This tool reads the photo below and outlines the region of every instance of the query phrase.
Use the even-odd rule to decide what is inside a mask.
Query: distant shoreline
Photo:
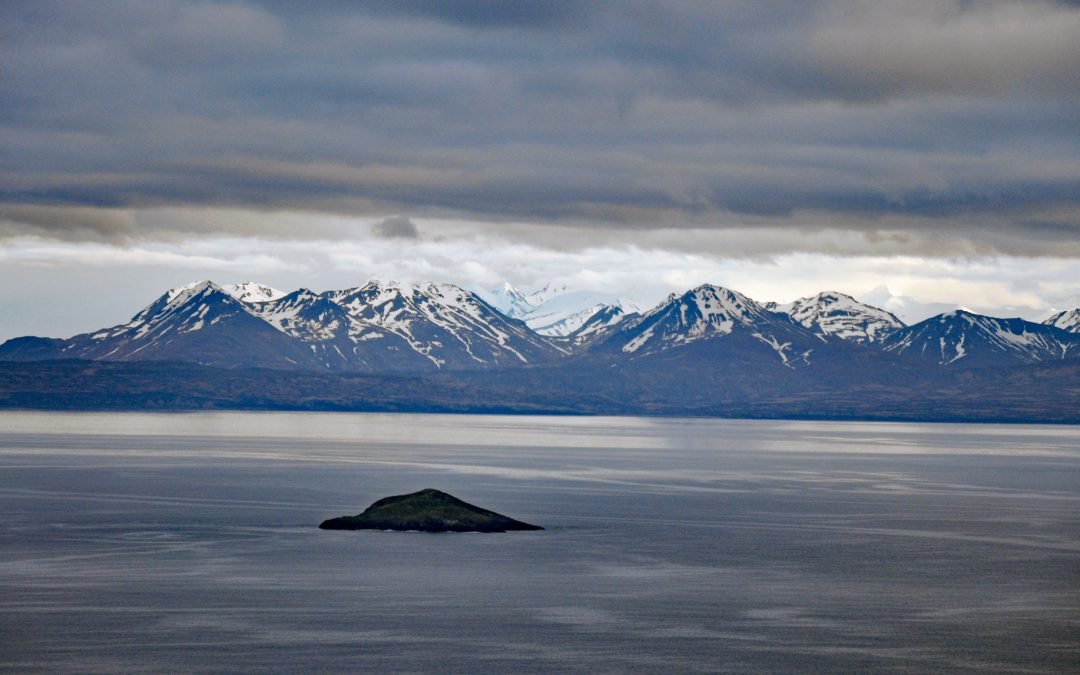
[[[874,383],[808,387],[779,392],[722,382],[682,383],[696,398],[692,404],[680,399],[678,388],[657,392],[651,387],[608,389],[614,384],[553,369],[521,369],[513,373],[442,373],[436,376],[333,375],[264,370],[225,370],[175,362],[70,361],[0,362],[0,410],[29,410],[63,412],[189,412],[204,411],[341,412],[553,416],[624,416],[698,419],[707,418],[758,420],[1031,424],[1080,425],[1080,362],[1066,362],[1033,368],[965,372],[953,382],[889,388]]]

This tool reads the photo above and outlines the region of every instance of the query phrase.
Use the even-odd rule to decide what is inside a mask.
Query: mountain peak
[[[570,289],[564,285],[557,285],[547,281],[543,286],[536,290],[523,294],[523,298],[526,303],[536,308],[550,301],[571,293]]]
[[[226,285],[221,288],[234,298],[242,302],[248,303],[267,302],[279,299],[288,294],[267,285],[255,282],[240,282],[242,283]]]
[[[964,308],[957,308],[930,318],[931,321],[935,319],[942,323],[955,322],[962,321],[972,325],[978,324],[987,321],[1001,321],[1005,320],[978,314]]]
[[[459,292],[465,291],[454,284],[425,281],[406,281],[371,279],[364,285],[354,290],[372,290],[391,295],[398,295],[404,297],[411,297],[419,295],[440,294]]]
[[[679,301],[696,305],[704,317],[712,317],[739,318],[745,321],[759,316],[766,310],[755,301],[739,292],[720,286],[709,284],[703,284],[676,297],[674,301]]]
[[[244,303],[240,302],[213,281],[203,280],[170,289],[156,300],[137,314],[126,327],[144,325],[144,330],[139,333],[145,333],[145,327],[155,323],[167,316],[175,317],[190,310],[200,315],[189,322],[193,326],[202,326],[209,310],[209,306],[223,307],[242,312],[246,311]]]
[[[784,311],[800,324],[822,336],[833,336],[856,342],[873,342],[881,340],[884,336],[904,326],[903,322],[893,314],[880,308],[860,302],[849,295],[834,291],[824,291],[813,296],[801,298],[786,306],[776,306],[776,311]]]
[[[1058,328],[1073,333],[1080,333],[1080,308],[1076,308],[1071,310],[1060,311],[1043,322],[1043,324]]]
[[[174,300],[183,296],[184,299],[192,297],[208,289],[223,290],[213,282],[208,280],[202,281],[196,281],[169,289],[164,295],[167,304],[172,304]]]
[[[486,302],[503,314],[512,318],[522,318],[537,306],[529,300],[524,293],[509,282],[505,282],[501,288],[489,290],[477,290],[477,294]]]
[[[664,351],[677,346],[728,335],[738,331],[744,333],[754,340],[765,344],[778,353],[784,364],[788,364],[791,354],[785,353],[793,342],[785,338],[790,333],[800,333],[800,340],[813,337],[789,318],[769,311],[750,298],[736,291],[711,284],[704,284],[681,294],[673,294],[664,302],[613,332],[611,338],[604,338],[604,343],[615,340],[623,353],[641,355]],[[786,339],[777,339],[780,334]]]
[[[324,294],[344,308],[358,327],[351,333],[358,344],[378,339],[395,351],[401,351],[394,340],[403,340],[408,353],[416,355],[437,367],[489,367],[506,363],[531,363],[555,356],[559,351],[520,323],[509,319],[475,294],[456,285],[447,283],[421,283],[403,284],[373,280],[362,287]]]
[[[255,315],[249,306],[237,300],[211,281],[199,281],[168,290],[126,323],[77,336],[65,341],[60,352],[63,358],[120,361],[173,360],[225,367],[294,367],[307,357],[306,349],[292,343]]]
[[[577,346],[599,338],[609,333],[620,323],[630,317],[636,317],[638,313],[636,307],[629,309],[625,306],[619,305],[602,305],[595,309],[577,328],[565,335]]]
[[[852,296],[835,291],[823,291],[811,297],[824,304],[851,303],[857,302]]]
[[[1030,322],[1019,318],[1005,319],[981,315],[962,309],[956,309],[930,318],[912,326],[901,329],[888,336],[883,343],[884,350],[899,354],[908,354],[937,361],[941,365],[959,364],[964,366],[1030,363],[1058,360],[1073,356],[1080,346],[1074,336],[1056,327]]]
[[[410,284],[404,284],[394,279],[386,279],[372,278],[357,288],[361,288],[385,290],[395,290],[400,291]]]

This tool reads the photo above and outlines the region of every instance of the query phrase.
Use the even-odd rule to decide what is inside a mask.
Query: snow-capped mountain
[[[838,292],[823,292],[814,296],[801,298],[787,305],[766,304],[767,308],[786,313],[803,326],[822,336],[832,336],[855,342],[877,342],[890,333],[905,326],[903,322],[890,312],[858,301],[852,297]]]
[[[522,323],[496,311],[473,293],[451,284],[407,284],[373,281],[364,286],[325,294],[329,299],[343,307],[356,323],[352,336],[356,343],[392,337],[403,339],[411,350],[438,367],[469,367],[537,363],[556,357],[562,352]]]
[[[1043,322],[1043,324],[1058,328],[1073,333],[1080,333],[1080,308],[1058,312]]]
[[[534,330],[540,334],[552,337],[565,337],[576,331],[595,314],[608,306],[603,304],[597,304],[567,313],[561,312],[553,312],[528,316],[526,323]]]
[[[535,309],[536,305],[529,301],[525,293],[519,290],[509,283],[505,283],[501,288],[486,291],[477,289],[473,292],[490,305],[506,316],[513,318],[520,318]]]
[[[1080,357],[1080,335],[1072,334],[1059,328],[1018,319],[1002,319],[975,314],[962,310],[955,310],[926,320],[888,335],[882,343],[882,348],[887,352],[924,358],[942,365],[971,367],[1028,364]]]
[[[577,328],[566,336],[574,346],[580,346],[601,338],[612,331],[617,325],[624,321],[635,319],[639,316],[638,310],[628,311],[618,305],[603,305]]]
[[[279,331],[306,342],[314,342],[332,340],[335,336],[348,333],[348,328],[351,321],[347,311],[339,305],[307,289],[300,289],[291,293],[272,300],[263,300],[256,302],[249,310],[267,322]]]
[[[561,356],[564,352],[522,324],[499,313],[471,293],[449,284],[405,284],[371,282],[362,287],[319,294],[303,289],[269,300],[276,293],[249,288],[238,291],[251,300],[243,302],[208,280],[169,290],[127,323],[65,340],[28,338],[11,341],[0,347],[0,358],[16,360],[58,358],[121,360],[179,360],[224,367],[264,367],[376,372],[420,371],[441,368],[480,368],[538,363]]]
[[[284,297],[286,293],[266,285],[253,282],[244,282],[237,284],[232,284],[221,286],[224,291],[239,301],[247,303],[260,303],[275,300]]]
[[[701,342],[724,342],[733,347],[737,344],[741,351],[771,352],[774,359],[788,367],[810,363],[811,352],[822,343],[821,339],[786,315],[770,311],[741,293],[713,285],[704,285],[680,295],[674,294],[655,308],[629,321],[623,322],[597,343],[597,348],[604,351],[617,351],[629,357],[637,358]]]
[[[191,362],[225,368],[275,368],[365,373],[409,373],[551,364],[574,352],[583,356],[572,363],[606,368],[621,363],[643,365],[654,373],[674,364],[670,373],[694,373],[704,367],[744,373],[747,383],[762,369],[798,369],[840,382],[862,369],[924,369],[920,363],[948,366],[1002,366],[1044,363],[1080,357],[1080,334],[1057,326],[1077,328],[1079,311],[1060,313],[1043,324],[952,311],[906,328],[891,314],[837,293],[824,293],[792,303],[787,314],[774,311],[737,292],[708,284],[676,295],[643,314],[622,306],[593,301],[602,295],[562,291],[526,313],[549,337],[502,313],[475,294],[452,284],[373,282],[355,288],[317,293],[304,288],[285,295],[274,289],[251,283],[224,288],[206,280],[168,290],[126,323],[66,339],[17,338],[0,345],[0,360],[25,361],[55,359]],[[506,297],[523,299],[518,308],[528,305],[528,296],[506,286]]]
[[[566,337],[577,331],[594,315],[608,308],[619,308],[618,313],[608,313],[609,319],[623,316],[640,311],[635,303],[609,294],[587,291],[573,291],[553,296],[521,317],[533,330],[542,335],[553,337]]]
[[[52,358],[68,358],[134,361],[145,360],[177,360],[224,367],[292,367],[312,364],[307,350],[249,312],[246,306],[212,282],[202,281],[171,289],[138,313],[127,323],[64,340],[55,340]]]
[[[538,308],[552,300],[559,297],[564,297],[574,292],[568,286],[548,282],[541,286],[535,290],[529,292],[524,296],[527,303],[534,308]]]
[[[373,349],[362,339],[363,331],[358,321],[353,318],[345,308],[326,297],[306,289],[301,289],[277,299],[249,305],[249,310],[279,331],[307,345],[312,357],[327,369],[369,372],[380,369],[397,370],[422,367],[421,359],[409,358],[414,355],[405,342],[398,340],[381,341],[379,345],[382,349]]]
[[[593,315],[608,307],[621,308],[612,316],[622,316],[641,311],[634,302],[611,294],[592,291],[571,291],[565,285],[545,284],[535,291],[525,292],[507,283],[501,288],[488,291],[477,291],[478,295],[505,315],[522,320],[532,329],[541,335],[556,338],[567,337],[582,327]]]

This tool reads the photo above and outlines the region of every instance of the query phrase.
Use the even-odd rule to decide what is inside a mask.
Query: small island
[[[344,516],[326,520],[319,525],[319,529],[336,530],[361,530],[365,529],[434,532],[485,532],[490,533],[543,530],[540,526],[525,523],[467,503],[439,490],[425,489],[411,494],[387,497],[376,501],[361,514],[354,516]]]

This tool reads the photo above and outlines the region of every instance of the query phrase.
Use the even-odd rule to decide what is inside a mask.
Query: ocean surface
[[[0,670],[70,672],[534,671],[1073,672],[1080,670],[1080,427],[1057,427],[601,418],[272,413],[124,414],[2,413],[0,417]],[[323,518],[358,513],[379,497],[436,487],[472,503],[545,527],[545,531],[491,535],[320,531]]]

